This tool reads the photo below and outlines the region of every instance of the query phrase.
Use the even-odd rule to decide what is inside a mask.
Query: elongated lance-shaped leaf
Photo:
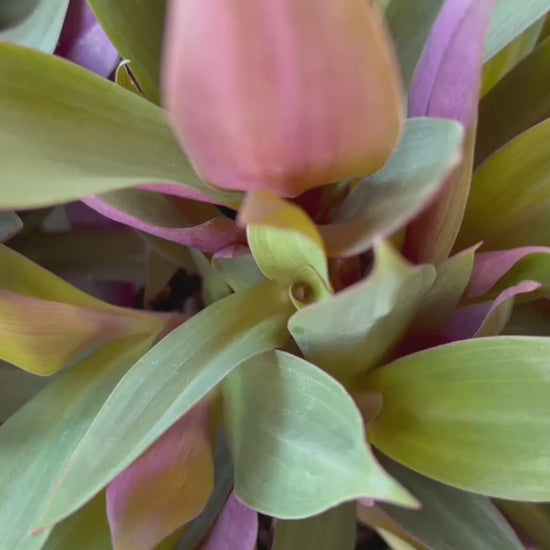
[[[244,240],[244,232],[237,227],[234,221],[227,217],[220,215],[218,210],[212,205],[202,205],[194,201],[188,201],[141,189],[125,189],[83,199],[84,203],[106,217],[157,237],[208,252],[214,252],[227,246]],[[187,216],[185,210],[192,212],[193,209],[199,212],[206,209],[209,215],[198,215],[194,221]]]
[[[503,48],[523,32],[538,19],[543,16],[550,10],[550,0],[527,0],[521,5],[521,9],[518,9],[518,5],[516,0],[497,0],[489,25],[485,42],[484,55],[484,61],[489,60]]]
[[[355,546],[356,526],[356,502],[348,502],[316,516],[300,520],[280,520],[276,522],[273,550],[291,550],[295,549],[306,550],[353,550]]]
[[[517,137],[490,157],[475,173],[463,223],[455,246],[458,250],[480,241],[484,242],[481,250],[498,250],[526,246],[539,245],[546,246],[550,245],[550,225],[547,220],[550,213],[550,149],[547,145],[550,141],[550,119],[547,119]]]
[[[422,117],[406,121],[405,130],[399,145],[386,165],[376,174],[362,179],[335,213],[331,225],[321,225],[319,229],[329,256],[351,256],[369,249],[376,237],[386,237],[391,235],[420,212],[433,197],[451,171],[457,166],[461,156],[462,128],[458,123],[448,120]]]
[[[388,0],[385,11],[385,15],[393,40],[399,62],[405,88],[408,89],[416,67],[433,23],[445,0],[418,0],[414,2],[404,2],[400,0]]]
[[[93,499],[64,522],[55,527],[45,543],[44,550],[60,550],[66,548],[80,548],[88,550],[103,550],[111,547],[111,539],[107,517],[105,501],[105,493],[102,492]]]
[[[176,142],[160,108],[115,84],[57,57],[7,43],[0,43],[0,113],[2,120],[0,131],[0,164],[2,168],[2,184],[0,188],[0,208],[38,207],[66,202],[81,197],[141,184],[167,183],[186,196],[232,205],[239,203],[239,194],[214,190],[200,181]]]
[[[253,357],[242,363],[224,382],[224,416],[228,439],[235,465],[235,494],[247,505],[263,513],[284,519],[300,519],[320,513],[338,504],[364,497],[385,500],[407,506],[415,506],[415,500],[379,467],[364,437],[364,425],[358,409],[343,387],[330,376],[310,363],[291,354],[275,351]]]
[[[366,381],[367,390],[383,395],[383,405],[379,414],[367,427],[369,440],[387,455],[421,473],[455,487],[500,498],[535,501],[550,500],[550,441],[547,437],[550,411],[550,338],[509,336],[466,340],[433,348],[403,357],[369,374]]]
[[[403,335],[428,290],[434,281],[435,271],[432,266],[414,266],[408,263],[385,242],[379,240],[374,246],[375,262],[371,274],[364,280],[338,293],[329,299],[313,304],[298,311],[289,319],[289,330],[306,358],[320,367],[339,380],[346,382],[375,366],[389,353]]]
[[[160,102],[160,68],[166,4],[166,0],[118,0],[114,2],[110,0],[88,0],[104,30],[123,57],[131,61],[132,65],[132,70],[142,89],[150,100],[156,103]]]
[[[509,141],[536,124],[550,117],[550,94],[548,94],[548,83],[550,79],[550,36],[524,59],[489,92],[482,100],[479,105],[479,120],[474,163],[476,167],[483,163],[492,154]]]
[[[173,331],[135,364],[110,396],[66,466],[40,517],[36,522],[36,527],[47,527],[61,520],[87,501],[140,455],[171,426],[242,361],[255,354],[284,345],[289,336],[285,326],[293,308],[287,295],[274,281],[251,289],[231,295],[213,304]],[[94,461],[88,460],[93,453]]]
[[[9,506],[0,506],[0,548],[14,550],[37,550],[41,548],[49,531],[32,536],[30,532],[36,518],[67,461],[97,414],[103,403],[131,364],[145,352],[152,341],[133,338],[111,343],[92,354],[51,384],[30,401],[0,427],[0,502],[9,502]]]
[[[16,0],[2,3],[0,7],[0,40],[15,43],[24,46],[41,50],[47,53],[52,53],[56,47],[70,0]]]
[[[235,291],[246,289],[266,281],[265,277],[260,270],[248,248],[241,246],[237,246],[224,249],[215,254],[212,259],[212,264],[220,273],[229,286]]]
[[[423,476],[385,457],[381,462],[388,471],[415,495],[422,504],[422,508],[414,511],[386,504],[380,505],[399,525],[428,548],[440,550],[463,550],[467,548],[486,550],[500,549],[505,550],[521,550],[523,547],[510,526],[491,501],[487,497],[458,490]]]

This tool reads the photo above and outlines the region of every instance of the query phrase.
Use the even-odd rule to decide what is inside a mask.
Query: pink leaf
[[[221,188],[246,190],[266,188],[285,196],[295,196],[310,188],[347,178],[373,173],[385,163],[397,142],[402,123],[402,102],[397,67],[386,32],[373,7],[364,0],[319,1],[315,0],[279,0],[274,2],[253,0],[204,0],[198,1],[170,0],[164,54],[164,99],[179,140],[199,174],[207,181]]]
[[[189,411],[132,464],[112,481],[107,488],[107,511],[114,548],[118,550],[150,550],[181,526],[192,520],[202,512],[213,489],[213,461],[208,422],[209,418],[209,400],[203,400]]]

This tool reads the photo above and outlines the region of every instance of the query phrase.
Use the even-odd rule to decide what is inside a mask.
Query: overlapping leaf
[[[292,307],[285,292],[273,281],[230,296],[213,304],[173,331],[136,363],[110,396],[69,461],[58,481],[45,509],[36,523],[37,527],[46,527],[58,522],[87,501],[132,462],[194,405],[220,382],[240,362],[257,353],[282,346],[288,338],[286,323]],[[94,461],[88,460],[93,453]]]
[[[306,358],[325,370],[339,380],[346,382],[376,365],[389,353],[403,335],[434,280],[436,270],[431,266],[411,266],[382,241],[375,243],[375,263],[371,274],[364,280],[344,290],[327,300],[316,303],[302,309],[293,315],[289,322],[289,330]]]
[[[53,52],[57,43],[69,4],[69,0],[19,0],[15,2],[3,2],[0,8],[0,40],[14,43],[41,50],[47,53]]]
[[[420,212],[435,194],[446,177],[460,160],[460,147],[464,132],[458,123],[448,120],[429,118],[418,118],[407,120],[401,142],[384,168],[374,175],[361,180],[335,213],[331,224],[319,227],[329,256],[350,256],[364,251],[371,247],[375,238],[389,236]]]
[[[150,340],[141,340],[133,338],[112,343],[93,353],[69,371],[63,374],[3,424],[0,428],[0,500],[10,506],[0,506],[0,548],[14,550],[39,550],[47,538],[48,530],[31,537],[30,531],[54,484],[67,462],[108,396],[130,366],[150,346]]]
[[[483,240],[484,244],[481,250],[499,250],[523,246],[542,245],[550,245],[550,226],[547,221],[550,211],[550,150],[547,145],[550,141],[550,119],[547,119],[515,138],[489,158],[477,171],[474,177],[463,223],[455,248],[460,249]]]
[[[356,502],[349,502],[341,505],[316,516],[300,520],[280,520],[276,522],[273,550],[290,550],[294,549],[307,550],[353,550],[355,546],[356,524]]]
[[[416,501],[381,469],[371,453],[364,436],[363,422],[357,408],[342,386],[331,377],[310,363],[284,352],[266,352],[242,363],[224,382],[224,411],[227,433],[235,464],[235,494],[247,505],[263,513],[286,519],[298,519],[320,513],[340,503],[366,497],[390,501],[413,507]]]
[[[3,182],[0,188],[0,208],[44,206],[65,202],[81,197],[141,184],[169,183],[185,196],[233,205],[239,202],[239,194],[215,190],[202,183],[194,173],[170,131],[161,109],[119,86],[61,59],[7,43],[0,43],[0,111],[3,121],[0,130],[0,160]]]
[[[495,337],[472,339],[437,347],[404,357],[370,374],[367,383],[369,391],[383,394],[383,406],[378,416],[368,427],[369,440],[387,455],[417,471],[450,485],[475,492],[516,500],[544,501],[550,499],[550,441],[547,437],[550,408],[550,366],[548,359],[550,339],[535,337]]]
[[[209,429],[209,400],[204,400],[191,409],[166,432],[142,455],[107,486],[107,510],[114,546],[119,550],[148,550],[153,548],[169,535],[198,515],[203,509],[213,489],[213,463]]]
[[[160,67],[165,15],[166,0],[118,0],[114,2],[107,0],[89,0],[91,6],[107,34],[122,56],[132,62],[132,70],[145,94],[154,102],[159,103],[160,99]]]

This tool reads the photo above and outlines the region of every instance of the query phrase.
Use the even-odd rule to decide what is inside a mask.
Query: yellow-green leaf
[[[324,280],[328,282],[328,269],[323,242],[314,223],[299,207],[278,197],[270,191],[257,190],[248,194],[239,215],[241,223],[247,224],[248,244],[260,269],[267,278],[276,280],[283,285],[289,285],[297,271],[301,268],[308,265],[314,268]]]
[[[353,550],[355,546],[356,526],[356,502],[349,502],[307,519],[297,520],[280,520],[276,522],[273,546],[273,550]]]
[[[132,338],[114,342],[93,353],[69,371],[62,374],[3,424],[0,428],[0,502],[9,502],[9,506],[0,506],[0,548],[14,550],[39,550],[48,536],[48,530],[32,536],[30,532],[36,518],[64,467],[104,402],[131,364],[146,351],[152,340]]]
[[[282,346],[288,338],[286,324],[292,309],[288,296],[276,283],[270,281],[260,286],[234,294],[216,302],[173,331],[137,362],[112,393],[58,479],[47,505],[36,522],[36,527],[46,527],[57,523],[91,498],[131,463],[242,361],[255,354]]]
[[[535,501],[550,500],[550,440],[547,436],[550,411],[550,339],[538,337],[510,337],[477,338],[444,345],[403,357],[369,374],[366,381],[367,390],[383,395],[383,405],[379,414],[367,428],[369,440],[387,455],[421,473],[455,487],[500,498]]]
[[[0,115],[2,119],[0,130],[0,164],[2,168],[2,184],[0,188],[0,208],[36,207],[56,204],[82,197],[141,184],[161,183],[174,184],[174,189],[187,196],[201,197],[229,205],[239,204],[240,194],[215,190],[200,181],[176,142],[160,108],[117,85],[60,58],[0,41]]]
[[[550,118],[523,133],[498,151],[483,164],[475,174],[469,196],[463,223],[455,248],[459,250],[483,240],[482,250],[499,250],[530,245],[550,245],[550,173]]]
[[[346,382],[376,365],[389,353],[403,335],[435,277],[435,269],[431,266],[412,266],[383,241],[378,241],[375,245],[375,263],[371,274],[364,280],[340,292],[328,299],[303,308],[292,316],[289,322],[289,330],[306,358],[320,367],[339,380]]]

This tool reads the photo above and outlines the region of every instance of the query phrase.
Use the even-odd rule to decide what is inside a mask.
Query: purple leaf
[[[86,0],[71,0],[55,54],[65,58],[79,65],[104,77],[108,77],[115,68],[120,55],[107,37]]]
[[[550,247],[538,246],[528,246],[507,250],[493,251],[477,254],[474,259],[474,264],[472,276],[466,294],[467,298],[476,298],[484,295],[509,271],[521,260],[528,255],[540,253],[550,253]]]
[[[98,197],[90,197],[81,200],[88,206],[108,218],[152,235],[206,252],[215,252],[230,245],[245,241],[244,231],[236,226],[235,221],[223,216],[218,216],[197,225],[189,227],[167,227],[144,220],[119,209]]]
[[[441,10],[435,22],[414,75],[409,96],[409,117],[428,116],[450,118],[467,126],[471,124],[477,104],[480,85],[485,32],[495,0],[447,0]]]
[[[209,535],[200,550],[254,550],[258,531],[258,517],[256,511],[249,508],[238,500],[233,491],[227,501],[224,508]]]
[[[463,307],[456,311],[443,331],[443,337],[448,341],[462,340],[475,337],[497,335],[506,323],[509,317],[515,296],[537,290],[542,285],[534,281],[521,281],[520,283],[505,290],[498,295],[495,300]]]

